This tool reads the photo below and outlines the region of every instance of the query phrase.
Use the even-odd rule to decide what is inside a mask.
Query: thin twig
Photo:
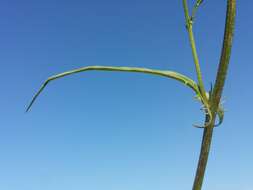
[[[211,112],[208,98],[207,98],[202,77],[201,69],[200,67],[199,60],[196,47],[194,36],[192,28],[192,23],[193,25],[190,15],[189,17],[189,12],[187,2],[187,0],[183,0],[183,4],[185,17],[186,26],[188,33],[193,57],[196,71],[198,82],[199,87],[202,98],[202,102],[205,106],[206,107],[209,120],[206,124],[205,127],[211,124],[212,117],[212,113]]]

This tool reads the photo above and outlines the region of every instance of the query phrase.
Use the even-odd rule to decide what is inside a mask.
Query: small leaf
[[[197,0],[197,2],[198,6],[202,4],[203,2],[203,0]]]

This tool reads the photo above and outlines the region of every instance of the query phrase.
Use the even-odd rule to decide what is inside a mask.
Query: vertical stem
[[[196,47],[194,36],[192,28],[192,19],[189,15],[188,5],[187,4],[187,0],[183,0],[184,13],[185,15],[186,26],[188,33],[191,47],[194,61],[196,71],[197,75],[198,83],[199,90],[202,98],[201,100],[204,105],[206,109],[206,114],[208,115],[210,115],[206,117],[210,120],[205,123],[205,127],[208,125],[210,125],[212,118],[213,117],[210,109],[208,97],[207,97],[202,77],[199,61],[197,52]]]
[[[202,96],[204,96],[206,98],[205,90],[202,77],[199,61],[196,48],[195,41],[192,29],[192,25],[190,25],[188,31],[191,47],[192,48],[192,52],[194,60],[197,73],[198,81],[198,82]]]
[[[203,134],[201,148],[197,169],[193,186],[192,190],[201,190],[203,181],[206,168],[209,154],[210,150],[211,142],[213,133],[214,121],[214,117],[210,125],[205,128]]]
[[[212,115],[209,104],[209,101],[205,90],[201,72],[198,56],[196,48],[196,46],[193,32],[192,27],[193,22],[191,17],[189,16],[189,12],[187,2],[187,0],[183,0],[183,4],[185,17],[186,26],[188,33],[191,47],[194,61],[196,71],[197,75],[198,83],[199,90],[202,98],[201,100],[204,105],[206,109],[206,114],[210,116],[206,117],[210,120],[205,123],[205,127],[208,125],[210,125],[212,119]]]
[[[224,35],[223,44],[220,60],[219,66],[216,78],[216,80],[213,92],[211,96],[211,100],[210,101],[211,105],[211,109],[213,116],[211,124],[204,129],[201,148],[198,165],[194,182],[193,186],[193,190],[201,190],[208,158],[209,153],[211,144],[212,137],[215,118],[221,97],[226,77],[228,67],[231,53],[232,41],[233,37],[234,27],[236,8],[236,0],[227,0],[227,5],[226,22]]]
[[[192,28],[192,21],[189,15],[188,5],[187,4],[187,0],[183,0],[183,4],[185,16],[186,26],[188,33],[190,41],[190,43],[191,47],[196,70],[198,82],[201,94],[203,97],[204,98],[207,100],[206,96],[203,82],[202,77],[199,61],[197,52],[196,48],[195,41]]]
[[[226,22],[224,35],[223,44],[220,60],[219,66],[216,78],[216,80],[213,92],[212,99],[213,109],[216,111],[219,105],[223,89],[225,82],[226,77],[230,58],[234,29],[235,18],[236,10],[236,0],[227,0],[227,9]]]

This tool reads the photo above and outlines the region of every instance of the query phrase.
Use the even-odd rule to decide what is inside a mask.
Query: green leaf
[[[203,2],[203,0],[197,0],[193,8],[191,18],[191,20],[193,23],[197,10],[199,7]]]
[[[83,67],[78,69],[72,70],[55,75],[48,78],[42,85],[38,91],[34,96],[31,101],[26,110],[27,113],[31,108],[35,101],[44,89],[48,84],[50,82],[57,79],[62,78],[66,76],[82,72],[89,71],[108,71],[129,72],[143,73],[147,74],[154,75],[170,78],[178,81],[192,89],[196,94],[197,97],[199,97],[200,101],[203,104],[207,111],[204,113],[210,116],[211,119],[212,117],[208,104],[202,96],[200,92],[199,88],[195,81],[184,75],[173,71],[163,70],[150,69],[146,68],[132,67],[125,67],[105,66],[86,66],[88,67]]]
[[[110,71],[129,72],[133,72],[144,73],[148,74],[161,76],[166,77],[177,80],[178,81],[191,88],[197,94],[199,94],[199,90],[197,84],[191,79],[186,76],[176,72],[170,71],[165,71],[152,69],[135,67],[121,67],[103,66],[86,66],[88,67],[84,67],[77,69],[73,70],[62,73],[49,77],[42,85],[38,91],[32,99],[26,110],[26,112],[30,110],[31,107],[40,94],[48,84],[50,82],[57,79],[70,75],[86,71]]]

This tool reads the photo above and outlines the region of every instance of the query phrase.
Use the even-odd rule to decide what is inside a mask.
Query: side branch
[[[188,33],[193,57],[196,71],[198,82],[199,90],[201,95],[201,99],[207,111],[207,113],[209,120],[205,125],[206,128],[206,126],[211,124],[212,117],[213,117],[211,112],[208,98],[207,98],[202,77],[200,65],[195,42],[192,26],[193,22],[191,16],[190,18],[188,7],[187,0],[183,0],[183,5],[185,17],[186,26]],[[197,0],[197,6],[199,6],[202,2],[201,0]]]
[[[193,57],[196,71],[198,82],[198,83],[200,90],[201,93],[206,102],[207,102],[206,92],[205,90],[200,67],[199,60],[196,47],[195,41],[192,28],[192,23],[190,15],[189,17],[189,12],[187,2],[187,0],[183,0],[183,4],[185,17],[186,26],[188,33]]]

